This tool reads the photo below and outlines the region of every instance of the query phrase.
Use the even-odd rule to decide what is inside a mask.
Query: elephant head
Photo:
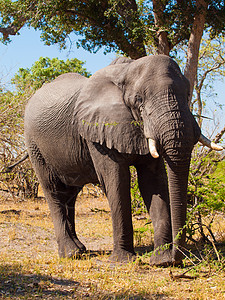
[[[177,64],[169,57],[161,55],[141,58],[135,61],[125,59],[120,63],[113,64],[95,73],[88,81],[81,91],[75,106],[75,116],[78,123],[79,131],[84,138],[93,142],[103,143],[110,149],[114,148],[123,153],[145,155],[149,153],[155,158],[162,156],[165,161],[167,168],[169,187],[173,242],[175,246],[173,255],[176,261],[179,254],[176,246],[183,245],[185,237],[184,231],[178,236],[185,223],[186,217],[186,200],[188,177],[191,154],[194,145],[200,138],[203,142],[200,129],[188,107],[189,82],[182,74]]]

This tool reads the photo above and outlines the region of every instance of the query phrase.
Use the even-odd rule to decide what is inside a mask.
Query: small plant
[[[149,228],[148,223],[146,224],[145,225],[134,230],[134,237],[136,246],[140,246],[142,245],[142,241],[145,236],[145,233],[148,232],[149,232]]]
[[[147,212],[144,202],[139,189],[138,183],[137,172],[134,166],[132,166],[130,167],[131,179],[131,199],[132,213],[139,215]]]

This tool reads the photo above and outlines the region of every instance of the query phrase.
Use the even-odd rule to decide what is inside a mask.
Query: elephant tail
[[[11,165],[6,167],[5,170],[0,173],[10,173],[13,169],[13,168],[24,161],[29,157],[28,153],[26,153],[20,160]]]

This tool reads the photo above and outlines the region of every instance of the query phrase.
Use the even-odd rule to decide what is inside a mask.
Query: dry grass
[[[192,279],[182,278],[173,281],[169,271],[174,275],[183,274],[192,264],[187,262],[187,268],[183,269],[175,268],[167,269],[151,267],[148,266],[149,253],[139,256],[135,262],[124,265],[110,265],[107,260],[112,246],[112,230],[109,209],[106,199],[102,197],[97,198],[81,195],[77,203],[76,224],[78,234],[89,250],[93,250],[90,255],[84,255],[83,259],[77,260],[58,260],[57,247],[54,237],[53,227],[48,208],[45,200],[27,201],[16,201],[20,199],[10,199],[6,200],[3,194],[0,200],[0,232],[1,236],[0,261],[0,299],[7,299],[211,299],[225,299],[225,275],[224,264],[213,261],[212,263],[206,262],[189,271],[186,275],[192,276]],[[145,215],[143,218],[134,217],[135,245],[144,247],[152,243],[151,225],[145,225],[148,221]]]

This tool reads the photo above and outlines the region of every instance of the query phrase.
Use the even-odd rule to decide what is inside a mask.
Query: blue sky
[[[103,50],[95,54],[90,53],[81,48],[77,49],[75,46],[71,49],[60,50],[58,45],[54,45],[48,46],[43,44],[45,43],[40,39],[40,32],[36,31],[33,29],[24,28],[20,31],[20,35],[11,37],[12,42],[6,46],[0,43],[0,77],[1,81],[6,82],[12,76],[17,72],[20,67],[27,68],[31,67],[31,65],[41,57],[51,57],[49,58],[57,57],[64,60],[73,58],[77,58],[83,61],[86,61],[85,66],[92,74],[96,71],[106,66],[116,57],[116,53],[110,53],[106,55],[103,54]],[[74,40],[76,37],[74,35]]]
[[[73,58],[77,58],[83,61],[86,61],[85,66],[92,74],[98,70],[108,65],[116,56],[115,52],[104,55],[102,50],[94,54],[89,53],[81,48],[77,49],[75,45],[70,49],[60,50],[58,45],[47,46],[40,40],[40,32],[36,31],[33,29],[24,28],[20,31],[20,35],[11,37],[12,42],[6,46],[0,43],[0,79],[1,83],[6,84],[10,82],[10,78],[17,72],[20,67],[27,68],[31,67],[31,65],[41,57],[51,57],[49,58],[57,57],[64,60]],[[225,81],[215,83],[215,90],[218,95],[214,100],[224,106],[223,112],[214,106],[213,99],[209,99],[209,108],[205,115],[212,116],[216,108],[218,113],[216,113],[220,120],[220,127],[224,125],[225,96]],[[214,126],[210,120],[209,123],[209,127]],[[71,37],[75,40],[76,36]]]

